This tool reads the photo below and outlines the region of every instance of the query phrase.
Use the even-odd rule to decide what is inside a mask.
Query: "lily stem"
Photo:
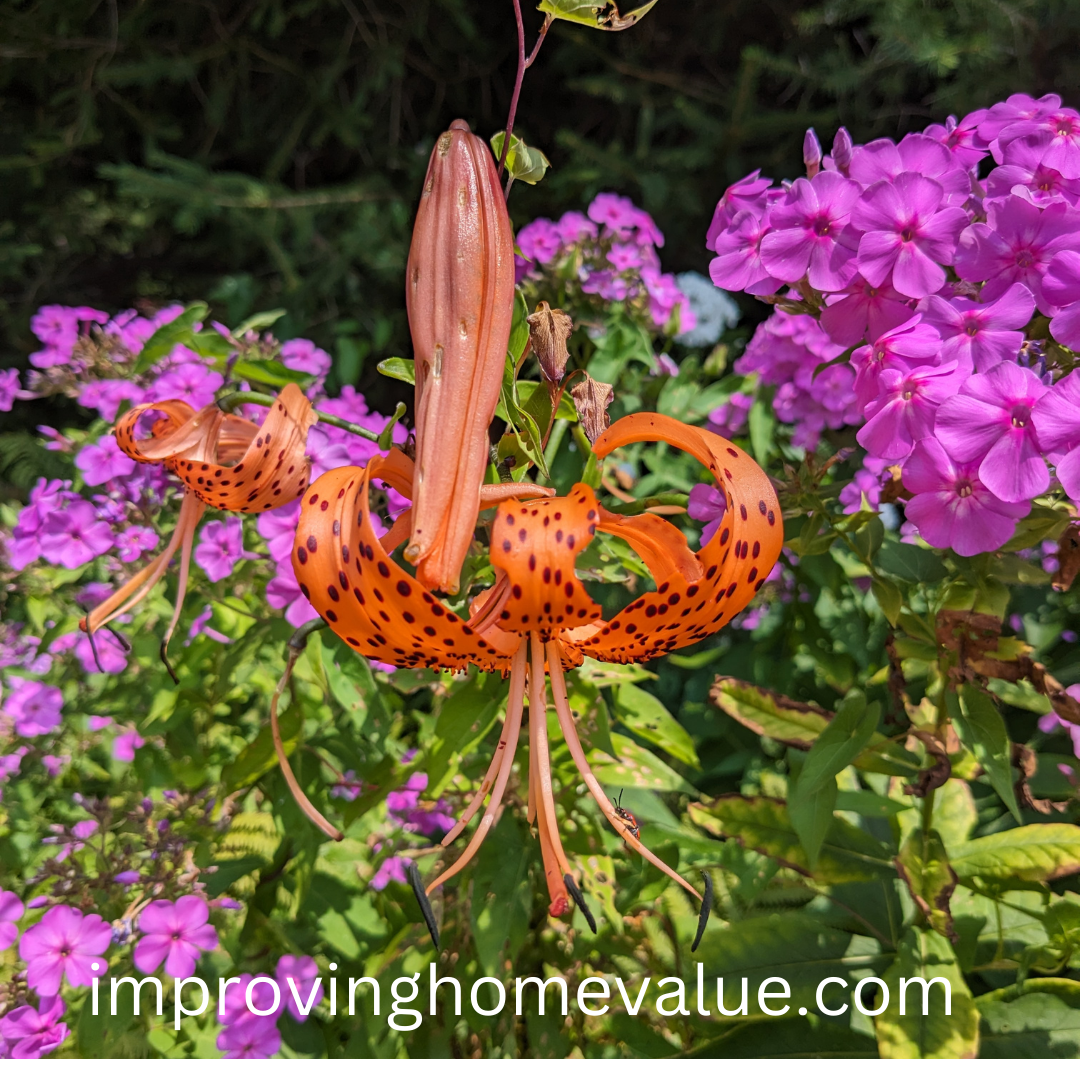
[[[647,497],[623,504],[617,507],[617,512],[624,515],[635,515],[651,509],[661,509],[673,512],[686,509],[689,499],[687,495],[675,492],[669,492]]]
[[[498,174],[501,178],[510,145],[519,97],[525,71],[535,60],[548,30],[553,22],[553,15],[547,14],[535,45],[530,55],[526,56],[525,49],[525,33],[520,0],[513,0],[517,28],[518,48],[518,69],[509,109],[502,150],[498,166]],[[505,194],[508,194],[512,178],[508,178]]]
[[[277,399],[270,395],[251,391],[236,391],[223,396],[216,401],[217,407],[223,411],[229,411],[243,404],[253,404],[267,406],[273,405]],[[313,410],[317,421],[335,426],[363,438],[377,442],[380,434],[338,417],[318,410]]]

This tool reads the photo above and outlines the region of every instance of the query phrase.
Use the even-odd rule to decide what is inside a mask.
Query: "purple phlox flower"
[[[673,377],[679,375],[679,367],[671,357],[666,353],[662,353],[655,356],[653,365],[650,371],[651,374],[658,375],[665,375]]]
[[[40,996],[56,995],[65,976],[71,986],[90,986],[94,976],[102,977],[107,969],[103,954],[111,942],[111,928],[98,914],[84,915],[72,906],[60,905],[49,909],[38,923],[24,932],[19,944],[19,957],[27,963],[27,982]]]
[[[1074,371],[1050,388],[1039,400],[1030,415],[1042,449],[1050,452],[1055,461],[1057,478],[1068,496],[1073,499],[1080,498],[1080,372]]]
[[[882,180],[896,180],[903,172],[911,173],[937,181],[943,189],[942,201],[956,204],[964,201],[971,193],[971,183],[969,175],[943,143],[924,134],[913,133],[906,136],[898,144],[887,138],[875,140],[854,150],[850,168],[850,177],[865,187]]]
[[[856,513],[863,508],[863,496],[871,509],[877,510],[880,504],[881,486],[880,471],[866,467],[864,461],[864,467],[857,470],[851,482],[842,489],[839,498],[840,505],[845,514]]]
[[[309,339],[293,339],[282,344],[280,354],[282,363],[288,368],[322,378],[328,374],[332,366],[332,360],[328,353],[318,347]]]
[[[1052,304],[1056,312],[1050,324],[1051,333],[1058,342],[1075,351],[1080,349],[1080,253],[1072,250],[1055,253],[1048,266],[1043,281],[1044,294],[1048,304]]]
[[[87,717],[87,726],[90,731],[94,732],[102,730],[112,725],[114,721],[111,716],[91,715]]]
[[[891,274],[893,287],[903,295],[917,299],[939,291],[947,279],[942,267],[952,262],[958,238],[970,219],[968,213],[959,207],[941,207],[945,189],[937,181],[913,172],[902,172],[892,180],[880,180],[867,188],[851,213],[851,224],[863,232],[858,248],[858,269],[870,284],[880,286]]]
[[[944,124],[931,124],[924,131],[925,135],[944,144],[962,168],[969,170],[973,169],[981,162],[988,152],[989,144],[979,133],[979,126],[986,117],[988,110],[980,109],[969,114],[958,122],[954,116],[949,116]]]
[[[228,986],[223,997],[219,1003],[219,1017],[224,1025],[231,1026],[249,1019],[258,1019],[273,1025],[285,1009],[285,997],[279,985],[275,1005],[274,980],[266,981],[269,977],[263,976],[260,982],[255,983],[256,976],[249,973],[245,973],[239,976],[240,981]],[[251,1007],[259,1012],[252,1012],[248,1006],[249,986],[250,990]],[[264,1017],[258,1014],[265,1013]]]
[[[237,562],[243,557],[253,557],[243,550],[243,528],[241,520],[237,516],[221,520],[211,520],[200,529],[199,541],[194,550],[195,563],[203,569],[210,581],[217,582],[231,575]]]
[[[316,424],[309,429],[307,437],[306,450],[311,463],[311,480],[313,481],[324,473],[336,468],[354,463],[348,445],[329,435],[323,426]]]
[[[720,406],[709,414],[706,427],[725,438],[732,438],[741,431],[745,424],[751,407],[754,401],[752,396],[737,391],[732,393],[727,402]]]
[[[75,464],[82,474],[85,482],[91,486],[98,486],[116,478],[129,475],[135,470],[136,462],[120,449],[114,436],[110,434],[105,436],[97,443],[84,446],[75,457]]]
[[[23,903],[15,893],[8,891],[0,891],[0,953],[11,946],[17,939],[19,933],[17,923],[24,913],[25,909]]]
[[[964,557],[998,549],[1013,536],[1016,521],[1026,515],[1030,508],[1030,502],[1006,502],[991,493],[979,477],[979,461],[957,463],[948,454],[937,438],[930,437],[918,443],[903,467],[903,482],[913,496],[904,508],[908,519],[927,543],[936,548],[950,548]]]
[[[21,389],[19,371],[14,368],[0,371],[0,412],[9,412],[13,407],[15,400],[32,397],[33,395]]]
[[[984,373],[969,376],[957,394],[938,409],[934,434],[954,460],[977,464],[979,478],[990,493],[1007,503],[1018,503],[1043,493],[1050,484],[1049,473],[1041,452],[1036,425],[1032,421],[1032,410],[1047,389],[1033,372],[1012,363],[1002,363]]]
[[[55,349],[69,353],[77,340],[79,331],[79,319],[73,309],[60,305],[45,305],[31,319],[30,324],[31,330],[42,343]]]
[[[131,885],[137,883],[140,879],[140,873],[135,870],[123,871],[114,875],[112,880],[116,883],[124,885]]]
[[[806,275],[812,288],[833,292],[847,285],[855,274],[854,249],[857,245],[857,236],[842,236],[853,208],[861,193],[859,185],[832,171],[818,172],[811,180],[798,178],[782,200],[770,210],[769,220],[773,230],[761,239],[760,252],[762,264],[769,274],[786,282],[795,283]]]
[[[925,297],[918,307],[925,322],[936,329],[942,338],[941,361],[946,362],[955,360],[978,372],[984,372],[999,363],[1015,359],[1023,343],[1024,337],[1022,330],[1030,320],[1034,311],[1034,298],[1025,285],[1016,282],[991,304],[980,304],[961,298],[948,301],[939,296]]]
[[[38,1010],[27,1004],[12,1010],[0,1020],[0,1036],[9,1043],[11,1059],[36,1060],[57,1049],[69,1036],[69,1028],[60,1020],[66,1007],[62,997],[42,996]]]
[[[202,634],[214,641],[223,644],[231,644],[231,639],[208,625],[213,615],[212,605],[207,604],[201,613],[192,622],[188,632],[187,641],[190,642]]]
[[[70,762],[71,759],[69,755],[58,756],[49,754],[43,755],[42,762],[45,767],[50,778],[56,778]]]
[[[133,958],[136,968],[145,974],[153,974],[164,962],[166,974],[174,978],[186,978],[193,974],[201,951],[208,951],[218,947],[217,931],[208,924],[209,910],[205,900],[201,896],[189,895],[181,897],[176,901],[156,900],[149,904],[139,916],[138,929],[142,935],[135,947]]]
[[[643,259],[641,250],[637,245],[630,243],[613,243],[607,255],[608,262],[614,267],[616,271],[623,272],[641,266]]]
[[[845,127],[840,126],[835,133],[830,155],[825,160],[825,168],[834,168],[844,176],[848,176],[854,148],[850,134]]]
[[[1046,314],[1054,313],[1043,291],[1043,277],[1050,261],[1057,252],[1080,245],[1080,212],[1063,203],[1055,203],[1043,210],[1012,194],[1006,199],[996,200],[987,206],[987,222],[971,224],[961,234],[955,260],[956,273],[969,282],[985,281],[981,297],[988,302],[997,299],[1015,282],[1022,282],[1034,294],[1038,308]]]
[[[331,788],[331,797],[340,798],[350,802],[354,801],[363,789],[363,782],[357,779],[354,770],[346,770],[340,782]]]
[[[384,860],[370,882],[370,887],[376,891],[380,891],[386,888],[390,881],[395,881],[401,884],[407,884],[406,871],[407,867],[413,863],[411,859],[399,856],[390,856]]]
[[[923,321],[922,315],[916,314],[875,339],[873,343],[855,350],[850,360],[856,372],[854,389],[859,406],[864,409],[880,393],[880,375],[887,368],[907,369],[925,364],[931,357],[938,358],[941,348],[941,339],[936,329]]]
[[[156,547],[160,539],[156,531],[148,526],[131,526],[117,535],[115,541],[116,551],[122,562],[127,563],[133,562]]]
[[[845,347],[853,346],[865,338],[873,340],[911,318],[911,310],[907,305],[904,297],[894,289],[888,281],[879,286],[871,286],[861,275],[857,275],[844,289],[827,297],[828,306],[823,309],[820,318],[821,325],[833,341]]]
[[[97,513],[92,503],[76,497],[62,511],[50,511],[42,522],[40,542],[41,554],[49,563],[75,569],[110,550],[114,542],[113,531],[107,522],[98,520]]]
[[[717,205],[711,222],[707,231],[706,248],[715,251],[717,237],[729,227],[740,213],[746,212],[759,219],[765,212],[767,204],[766,194],[772,183],[770,178],[761,177],[759,168],[728,187]]]
[[[823,154],[821,143],[814,129],[810,126],[804,136],[802,152],[803,156],[803,162],[807,170],[808,178],[813,179],[820,170]]]
[[[640,208],[634,207],[631,218],[634,229],[634,237],[637,244],[646,247],[650,245],[657,247],[664,247],[665,240],[664,236],[649,213]]]
[[[409,811],[415,809],[418,804],[420,795],[426,787],[428,779],[426,773],[415,773],[406,780],[405,787],[389,793],[386,798],[386,804],[389,818],[399,824],[403,823]]]
[[[275,978],[281,988],[287,1010],[299,1024],[305,1022],[312,1008],[318,1005],[324,995],[324,989],[318,977],[318,968],[314,959],[306,956],[284,955],[278,961],[275,971]]]
[[[1067,178],[1074,179],[1080,177],[1080,113],[1070,108],[1060,108],[1029,118],[1019,118],[1008,124],[998,133],[998,140],[1004,153],[1012,142],[1021,141],[1039,153],[1041,163],[1057,171]]]
[[[227,1026],[219,1033],[216,1043],[217,1048],[224,1052],[224,1059],[268,1059],[280,1050],[281,1038],[274,1017],[262,1017],[255,1015],[249,1015]]]
[[[296,500],[282,507],[264,512],[256,516],[256,528],[260,536],[266,541],[270,557],[276,563],[281,562],[291,557],[291,548],[294,540],[300,512],[300,501]]]
[[[748,212],[740,212],[728,227],[714,238],[713,248],[718,254],[710,263],[710,277],[717,286],[735,292],[743,291],[756,295],[773,294],[785,283],[770,275],[762,263],[761,244],[770,229],[768,222]]]
[[[88,819],[76,823],[71,830],[73,836],[80,840],[85,840],[99,829],[99,825],[96,820]]]
[[[136,750],[145,745],[145,740],[136,730],[130,729],[122,732],[115,737],[112,745],[111,754],[112,758],[117,761],[129,763],[134,760]]]
[[[126,402],[133,406],[143,403],[147,399],[145,391],[135,383],[125,379],[106,379],[89,383],[82,387],[77,400],[79,404],[87,408],[97,409],[101,418],[110,422],[114,421],[122,404]]]
[[[276,575],[266,586],[266,598],[269,605],[276,610],[284,610],[284,616],[292,627],[298,628],[306,622],[318,617],[318,614],[299,588],[290,559],[286,559],[276,563]]]
[[[352,386],[343,386],[337,398],[325,398],[318,402],[318,408],[322,411],[354,423],[364,426],[372,426],[371,415],[364,396]],[[348,433],[339,428],[333,428],[332,432],[344,437]]]
[[[228,910],[242,910],[242,904],[238,901],[229,897],[219,897],[209,902],[210,908],[218,908]]]
[[[1020,93],[1009,96],[1006,101],[997,103],[986,110],[978,126],[978,135],[986,141],[997,162],[1001,160],[1001,149],[999,138],[1004,129],[1018,121],[1033,120],[1049,115],[1061,108],[1061,97],[1055,94],[1048,94],[1038,99],[1033,99],[1030,95]]]
[[[172,399],[179,399],[184,401],[197,411],[213,402],[215,393],[220,389],[224,382],[224,376],[199,362],[184,362],[172,368],[157,378],[150,388],[146,400],[161,401]]]
[[[696,327],[696,318],[687,298],[680,288],[674,274],[657,272],[654,268],[646,266],[641,272],[641,277],[649,296],[650,316],[654,324],[659,328],[665,327],[677,307],[679,311],[679,325],[675,333],[687,333]]]
[[[21,570],[42,555],[41,541],[44,530],[43,523],[50,512],[62,509],[71,497],[71,481],[47,480],[41,478],[30,492],[28,505],[21,510],[12,535],[14,539],[7,552],[7,559],[14,570]]]
[[[523,227],[516,236],[516,243],[525,259],[542,264],[546,264],[556,257],[562,245],[562,239],[557,225],[548,218],[538,218]]]
[[[727,509],[726,497],[723,491],[713,486],[699,483],[691,489],[687,511],[690,518],[707,523],[701,533],[701,547],[707,545],[716,532]]]
[[[1080,758],[1080,725],[1067,720],[1061,717],[1055,712],[1050,712],[1042,717],[1038,723],[1039,730],[1050,735],[1060,727],[1067,732],[1072,741],[1074,754]],[[1080,701],[1080,684],[1073,684],[1065,689],[1065,693],[1076,701]]]
[[[605,226],[617,234],[628,234],[640,224],[640,212],[629,198],[613,193],[602,193],[597,195],[587,209],[588,217],[599,225]]]
[[[75,655],[84,671],[90,674],[102,672],[108,674],[118,674],[126,669],[128,661],[128,651],[109,633],[97,632],[91,645],[90,636],[80,632],[75,643]]]
[[[8,677],[10,691],[0,706],[5,714],[13,721],[16,734],[26,739],[48,734],[60,725],[63,696],[59,688],[47,684],[29,681],[13,675]]]
[[[566,211],[555,225],[562,244],[573,245],[587,238],[595,238],[598,233],[597,225],[584,214],[578,211]]]
[[[1080,181],[1067,178],[1042,162],[1040,151],[1021,140],[1010,144],[1005,151],[1003,164],[992,170],[986,180],[987,199],[1003,199],[1013,194],[1043,209],[1055,202],[1063,202],[1075,206],[1080,199]]]

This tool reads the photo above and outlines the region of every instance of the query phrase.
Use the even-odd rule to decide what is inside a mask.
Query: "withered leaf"
[[[932,766],[921,771],[915,783],[905,785],[903,789],[905,794],[924,797],[931,791],[943,786],[951,776],[951,764],[947,751],[940,741],[929,732],[914,727],[909,734],[923,743],[934,762]]]
[[[599,382],[586,373],[583,379],[574,385],[570,391],[587,438],[592,443],[609,427],[611,422],[606,408],[615,399],[612,385]]]
[[[544,379],[557,387],[562,382],[569,357],[566,343],[573,330],[573,321],[561,309],[552,309],[546,301],[541,301],[533,313],[527,316],[530,344],[539,362]]]
[[[1080,524],[1074,523],[1069,526],[1060,539],[1057,555],[1059,567],[1052,580],[1052,586],[1055,591],[1066,591],[1070,589],[1080,570]]]

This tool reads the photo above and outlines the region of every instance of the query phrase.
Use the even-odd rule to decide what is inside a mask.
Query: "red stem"
[[[525,34],[520,0],[513,0],[517,30],[518,44],[518,68],[510,105],[502,149],[498,166],[498,176],[502,175],[512,135],[520,93],[525,72],[535,60],[552,21],[552,15],[546,16],[535,45],[530,55],[526,58],[525,47]]]

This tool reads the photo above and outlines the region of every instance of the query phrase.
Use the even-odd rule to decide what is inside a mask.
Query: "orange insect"
[[[563,498],[529,485],[484,488],[480,507],[495,506],[489,550],[496,584],[472,600],[469,619],[459,618],[390,556],[409,534],[408,511],[380,541],[369,508],[370,485],[379,479],[411,499],[414,488],[413,462],[395,449],[365,466],[334,469],[317,479],[304,496],[292,561],[301,589],[336,634],[363,656],[398,666],[462,670],[470,664],[509,675],[509,694],[502,731],[484,780],[442,845],[452,844],[488,800],[476,830],[460,857],[425,888],[424,896],[458,873],[472,858],[493,825],[508,786],[529,696],[529,820],[537,824],[552,916],[567,912],[570,897],[584,904],[559,836],[554,803],[547,731],[547,680],[563,738],[586,786],[610,823],[629,846],[702,901],[698,891],[642,844],[635,818],[611,802],[588,765],[567,697],[564,671],[579,665],[585,655],[617,663],[643,661],[702,640],[729,622],[756,595],[780,554],[783,530],[776,494],[768,478],[747,453],[721,437],[658,414],[634,414],[616,422],[594,442],[598,459],[629,443],[663,441],[692,454],[710,470],[726,498],[726,512],[713,538],[696,553],[676,526],[652,513],[626,517],[605,510],[590,487],[579,483]],[[574,564],[598,531],[622,537],[646,563],[656,587],[607,620],[577,577]],[[425,901],[425,917],[437,941],[437,928]]]

